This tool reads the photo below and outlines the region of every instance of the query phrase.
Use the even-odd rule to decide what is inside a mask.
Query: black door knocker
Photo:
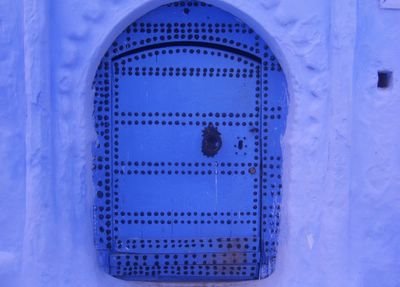
[[[204,155],[208,157],[212,157],[216,155],[221,148],[222,144],[221,134],[218,130],[216,126],[215,128],[212,124],[209,124],[208,127],[204,128],[203,130],[202,151]]]

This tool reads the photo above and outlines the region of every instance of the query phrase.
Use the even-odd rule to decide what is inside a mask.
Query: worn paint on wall
[[[399,58],[400,42],[400,15],[398,10],[381,10],[378,1],[310,0],[305,2],[290,0],[208,0],[213,4],[229,11],[249,24],[268,42],[282,64],[286,74],[291,98],[287,131],[284,140],[284,192],[279,254],[276,271],[269,279],[258,282],[228,284],[235,286],[400,286],[400,233],[399,184],[400,152],[397,146],[400,139],[400,122],[397,115],[400,108]],[[91,178],[91,146],[95,137],[91,115],[93,99],[89,86],[103,53],[123,28],[146,12],[168,1],[142,0],[131,1],[111,0],[78,1],[7,0],[0,2],[0,64],[1,68],[0,83],[2,109],[0,113],[0,156],[2,164],[0,202],[2,212],[0,216],[0,282],[5,286],[149,286],[152,284],[128,283],[111,278],[100,270],[96,261],[92,237],[91,206],[94,197]],[[393,70],[393,84],[387,89],[377,89],[377,70]]]

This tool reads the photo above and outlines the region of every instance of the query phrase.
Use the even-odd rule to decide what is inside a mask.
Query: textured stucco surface
[[[229,11],[248,23],[268,42],[283,66],[288,82],[290,98],[289,115],[284,144],[284,186],[282,219],[277,271],[265,281],[231,284],[224,286],[364,286],[400,286],[400,148],[400,122],[398,112],[400,108],[400,32],[400,10],[381,10],[378,1],[316,0],[208,0],[213,4]],[[0,158],[2,165],[0,176],[0,286],[152,286],[147,284],[120,281],[110,277],[98,269],[92,237],[91,206],[94,197],[91,178],[91,149],[94,139],[94,129],[91,116],[93,96],[89,89],[98,63],[112,41],[125,26],[153,8],[169,1],[133,0],[62,0],[1,0],[0,5],[0,104]],[[393,86],[384,90],[376,88],[377,70],[392,70]]]

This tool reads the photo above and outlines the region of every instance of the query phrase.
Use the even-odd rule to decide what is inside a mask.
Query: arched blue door
[[[95,119],[98,141],[95,151],[94,175],[97,192],[95,207],[95,241],[103,265],[110,274],[123,279],[161,281],[185,281],[246,280],[266,277],[273,271],[276,253],[281,183],[281,154],[280,143],[286,115],[285,80],[279,65],[265,43],[245,24],[233,16],[215,7],[196,1],[183,1],[163,6],[149,13],[126,28],[114,42],[100,64],[94,83],[95,97]]]

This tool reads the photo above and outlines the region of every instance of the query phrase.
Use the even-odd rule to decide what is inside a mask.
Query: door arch
[[[279,208],[281,193],[281,153],[280,140],[284,130],[287,110],[286,103],[286,82],[279,64],[266,44],[251,28],[227,12],[205,3],[196,1],[181,1],[159,7],[128,26],[116,39],[101,61],[94,80],[94,113],[98,143],[94,153],[94,179],[96,186],[95,215],[95,241],[102,264],[111,275],[130,280],[172,281],[193,280],[247,280],[267,277],[274,270],[279,223]]]

